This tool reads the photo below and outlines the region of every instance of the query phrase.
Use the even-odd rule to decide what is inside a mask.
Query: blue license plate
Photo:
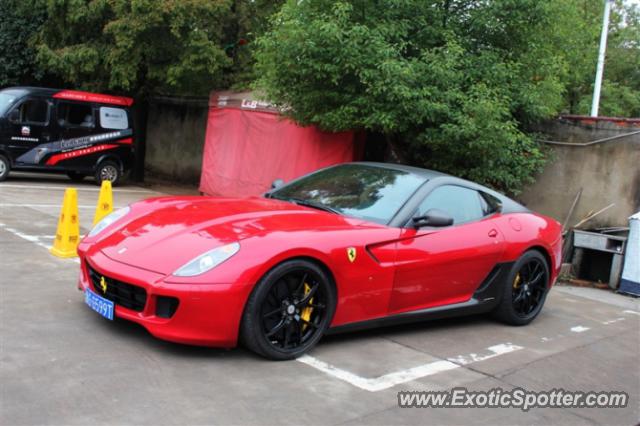
[[[114,317],[114,303],[96,294],[87,288],[85,291],[85,303],[92,309],[98,313],[102,316],[112,321]]]

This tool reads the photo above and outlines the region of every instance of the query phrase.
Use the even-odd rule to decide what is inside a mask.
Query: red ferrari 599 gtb
[[[251,350],[272,359],[292,359],[310,350],[325,333],[426,319],[486,312],[511,325],[529,324],[540,312],[548,292],[557,277],[561,261],[561,226],[555,220],[532,212],[516,202],[486,187],[441,173],[407,166],[373,163],[349,163],[320,170],[269,191],[262,197],[239,199],[191,196],[155,198],[137,202],[106,217],[83,239],[78,249],[81,261],[79,285],[89,306],[109,319],[117,317],[139,323],[160,339],[196,345],[234,347],[240,339]]]

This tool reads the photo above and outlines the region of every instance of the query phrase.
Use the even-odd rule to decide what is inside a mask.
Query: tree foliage
[[[251,41],[264,27],[269,14],[277,8],[279,1],[223,0],[44,0],[48,18],[36,39],[37,58],[41,67],[63,77],[65,81],[77,87],[99,90],[114,90],[131,94],[150,93],[189,95],[205,95],[214,88],[224,88],[251,78],[252,58],[243,44]]]
[[[505,190],[516,191],[542,166],[543,155],[538,146],[521,129],[521,125],[551,116],[562,104],[562,62],[547,35],[550,27],[558,24],[553,1],[499,0],[487,2],[417,0],[411,1],[379,0],[375,1],[334,1],[288,2],[275,19],[273,29],[259,41],[258,62],[259,85],[296,120],[304,124],[315,124],[326,130],[364,129],[383,133],[404,152],[406,161],[462,175]]]
[[[638,5],[620,0],[616,0],[611,9],[610,21],[599,115],[603,116],[640,117],[640,49],[640,9]],[[557,5],[562,14],[564,25],[558,26],[555,34],[561,48],[560,52],[566,62],[566,74],[564,80],[566,91],[563,111],[575,114],[589,114],[591,105],[603,11],[603,2],[599,0],[568,0]]]
[[[43,70],[36,66],[35,52],[31,44],[31,39],[39,30],[45,18],[44,10],[34,6],[34,0],[1,0],[0,5],[0,43],[2,54],[0,54],[0,87],[19,84],[31,84],[43,76]]]
[[[228,80],[232,88],[240,90],[248,89],[256,77],[254,65],[255,59],[253,55],[254,40],[268,29],[269,19],[283,4],[284,0],[236,0],[232,8],[233,14],[231,18],[233,23],[229,31],[229,37],[235,37],[235,43],[225,46],[226,50],[231,54],[233,65]]]
[[[219,86],[224,78],[224,69],[232,64],[223,47],[226,40],[225,30],[231,10],[232,0],[50,0],[46,2],[48,18],[41,32],[37,45],[39,62],[46,68],[62,76],[74,85],[94,89],[109,89],[130,92],[200,93],[201,89]]]
[[[257,61],[258,87],[264,90],[269,98],[282,106],[292,118],[303,124],[313,124],[330,131],[354,129],[383,133],[404,161],[461,175],[513,193],[518,192],[544,164],[544,152],[524,130],[530,124],[552,116],[570,106],[575,112],[581,107],[595,68],[598,32],[592,21],[601,15],[601,2],[594,0],[501,0],[485,1],[441,0],[318,0],[287,2],[273,20],[273,28],[258,41]],[[628,111],[638,93],[628,90],[625,82],[638,72],[637,50],[630,56],[630,35],[637,26],[613,24],[611,57],[625,57],[616,61],[620,71],[608,70],[614,81],[607,80],[603,93],[603,103],[612,96],[617,96],[617,110],[610,104],[603,111]],[[628,18],[633,18],[631,9],[619,2],[613,19],[619,19],[623,7]],[[595,47],[593,58],[586,54]]]

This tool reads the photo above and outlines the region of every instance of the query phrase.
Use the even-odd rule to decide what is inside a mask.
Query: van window
[[[45,125],[48,121],[48,104],[45,100],[39,99],[29,99],[20,104],[19,108],[20,114],[20,123],[23,124]]]
[[[17,98],[17,96],[13,95],[9,92],[5,92],[0,92],[0,116],[3,116],[6,111],[13,105]]]
[[[63,127],[83,127],[90,128],[94,126],[93,112],[91,106],[86,104],[82,104],[59,102],[57,112],[58,124]]]
[[[126,110],[120,108],[106,107],[100,107],[99,113],[100,117],[100,126],[105,129],[115,129],[120,130],[128,128],[128,119]]]

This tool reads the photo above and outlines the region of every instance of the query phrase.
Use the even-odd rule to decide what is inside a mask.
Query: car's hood
[[[131,218],[115,232],[96,243],[103,253],[114,260],[159,273],[169,274],[197,256],[216,247],[258,235],[266,235],[273,232],[315,229],[340,229],[357,226],[363,221],[276,200],[261,198],[237,199],[202,197],[168,197],[143,201],[132,205]]]

